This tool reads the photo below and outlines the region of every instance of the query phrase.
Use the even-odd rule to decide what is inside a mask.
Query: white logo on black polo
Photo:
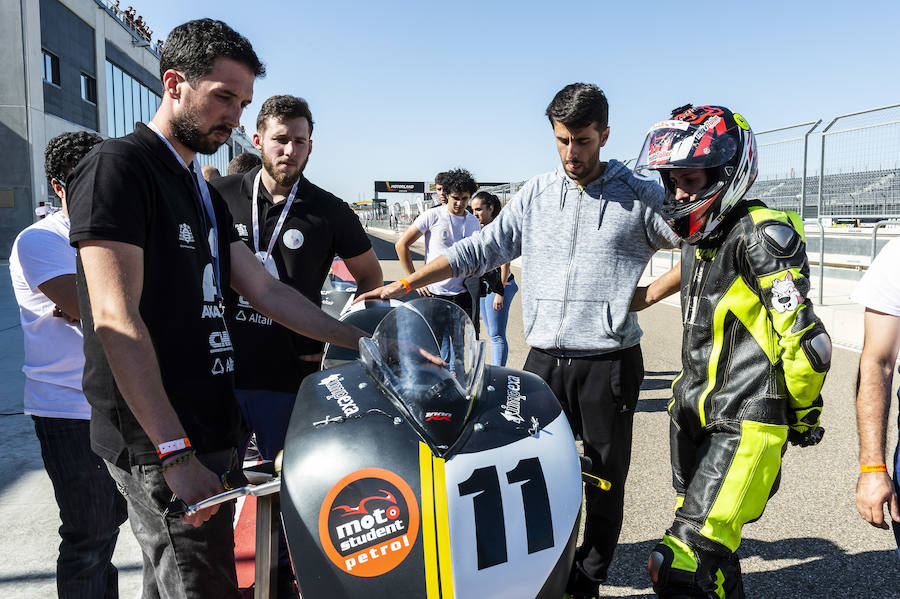
[[[232,347],[229,334],[227,330],[215,331],[209,335],[210,353],[216,353],[230,351]]]
[[[187,249],[195,249],[194,243],[195,239],[193,232],[189,224],[185,223],[179,225],[178,239],[180,247]]]
[[[242,223],[235,223],[235,228],[238,235],[243,238],[247,238],[249,236],[249,232],[247,226]]]

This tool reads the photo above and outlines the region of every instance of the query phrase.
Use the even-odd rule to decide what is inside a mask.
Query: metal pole
[[[874,260],[877,254],[877,233],[880,228],[889,224],[900,224],[900,220],[891,219],[889,220],[883,220],[876,223],[873,229],[872,240],[871,259]]]
[[[823,217],[818,217],[818,224],[820,231],[819,267],[819,305],[823,305],[824,299],[824,271],[825,265],[824,260],[825,252],[824,248],[825,242],[825,234],[824,230]]]
[[[279,513],[276,507],[278,494],[257,497],[256,524],[255,586],[254,591],[254,599],[270,599],[275,597],[277,593],[278,526],[272,519]]]
[[[820,162],[818,186],[817,213],[817,218],[821,219],[823,212],[823,197],[824,175],[825,149],[825,135],[829,128],[836,122],[837,118],[836,116],[822,132],[821,137]]]
[[[822,119],[818,119],[804,135],[803,149],[801,189],[800,212],[801,220],[805,219],[806,213],[806,187],[807,167],[808,145],[808,137],[812,132],[822,121]]]

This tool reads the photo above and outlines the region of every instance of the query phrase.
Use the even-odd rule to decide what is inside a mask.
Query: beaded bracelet
[[[172,468],[181,464],[185,462],[196,454],[195,449],[189,449],[180,455],[170,462],[160,466],[159,471],[163,473]]]

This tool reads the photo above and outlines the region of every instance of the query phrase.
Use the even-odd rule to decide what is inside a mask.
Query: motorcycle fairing
[[[435,456],[395,406],[367,376],[359,363],[355,362],[307,377],[301,386],[286,440],[282,487],[282,513],[290,551],[303,596],[353,599],[386,596],[431,599],[492,596],[496,599],[562,595],[566,577],[557,571],[569,569],[581,498],[580,468],[570,428],[552,392],[538,377],[519,371],[490,367],[485,370],[484,389],[449,460]],[[358,576],[326,555],[319,525],[326,497],[347,477],[365,469],[387,470],[408,485],[421,517],[411,550],[400,563],[378,576]],[[501,509],[507,560],[501,562],[497,552],[478,562],[478,535],[483,530],[491,537],[490,547],[501,544],[483,517],[475,528],[476,511],[496,514]],[[391,504],[370,480],[365,495],[341,503],[355,509],[367,497],[372,510],[390,510]],[[487,502],[480,483],[496,485],[500,504]],[[359,550],[391,551],[376,540],[374,546]],[[526,501],[536,515],[525,518]],[[345,559],[361,556],[359,552],[340,557]]]

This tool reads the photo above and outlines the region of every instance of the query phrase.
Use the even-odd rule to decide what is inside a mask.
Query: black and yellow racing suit
[[[673,398],[668,407],[671,420],[670,440],[673,483],[677,493],[675,520],[656,550],[658,579],[654,587],[660,597],[744,597],[736,554],[743,525],[760,517],[770,496],[777,490],[782,456],[790,430],[801,437],[816,429],[822,405],[820,391],[830,364],[831,343],[807,296],[810,286],[803,227],[796,214],[773,210],[756,201],[736,205],[717,230],[711,247],[683,246],[682,255],[683,370],[673,384]]]

